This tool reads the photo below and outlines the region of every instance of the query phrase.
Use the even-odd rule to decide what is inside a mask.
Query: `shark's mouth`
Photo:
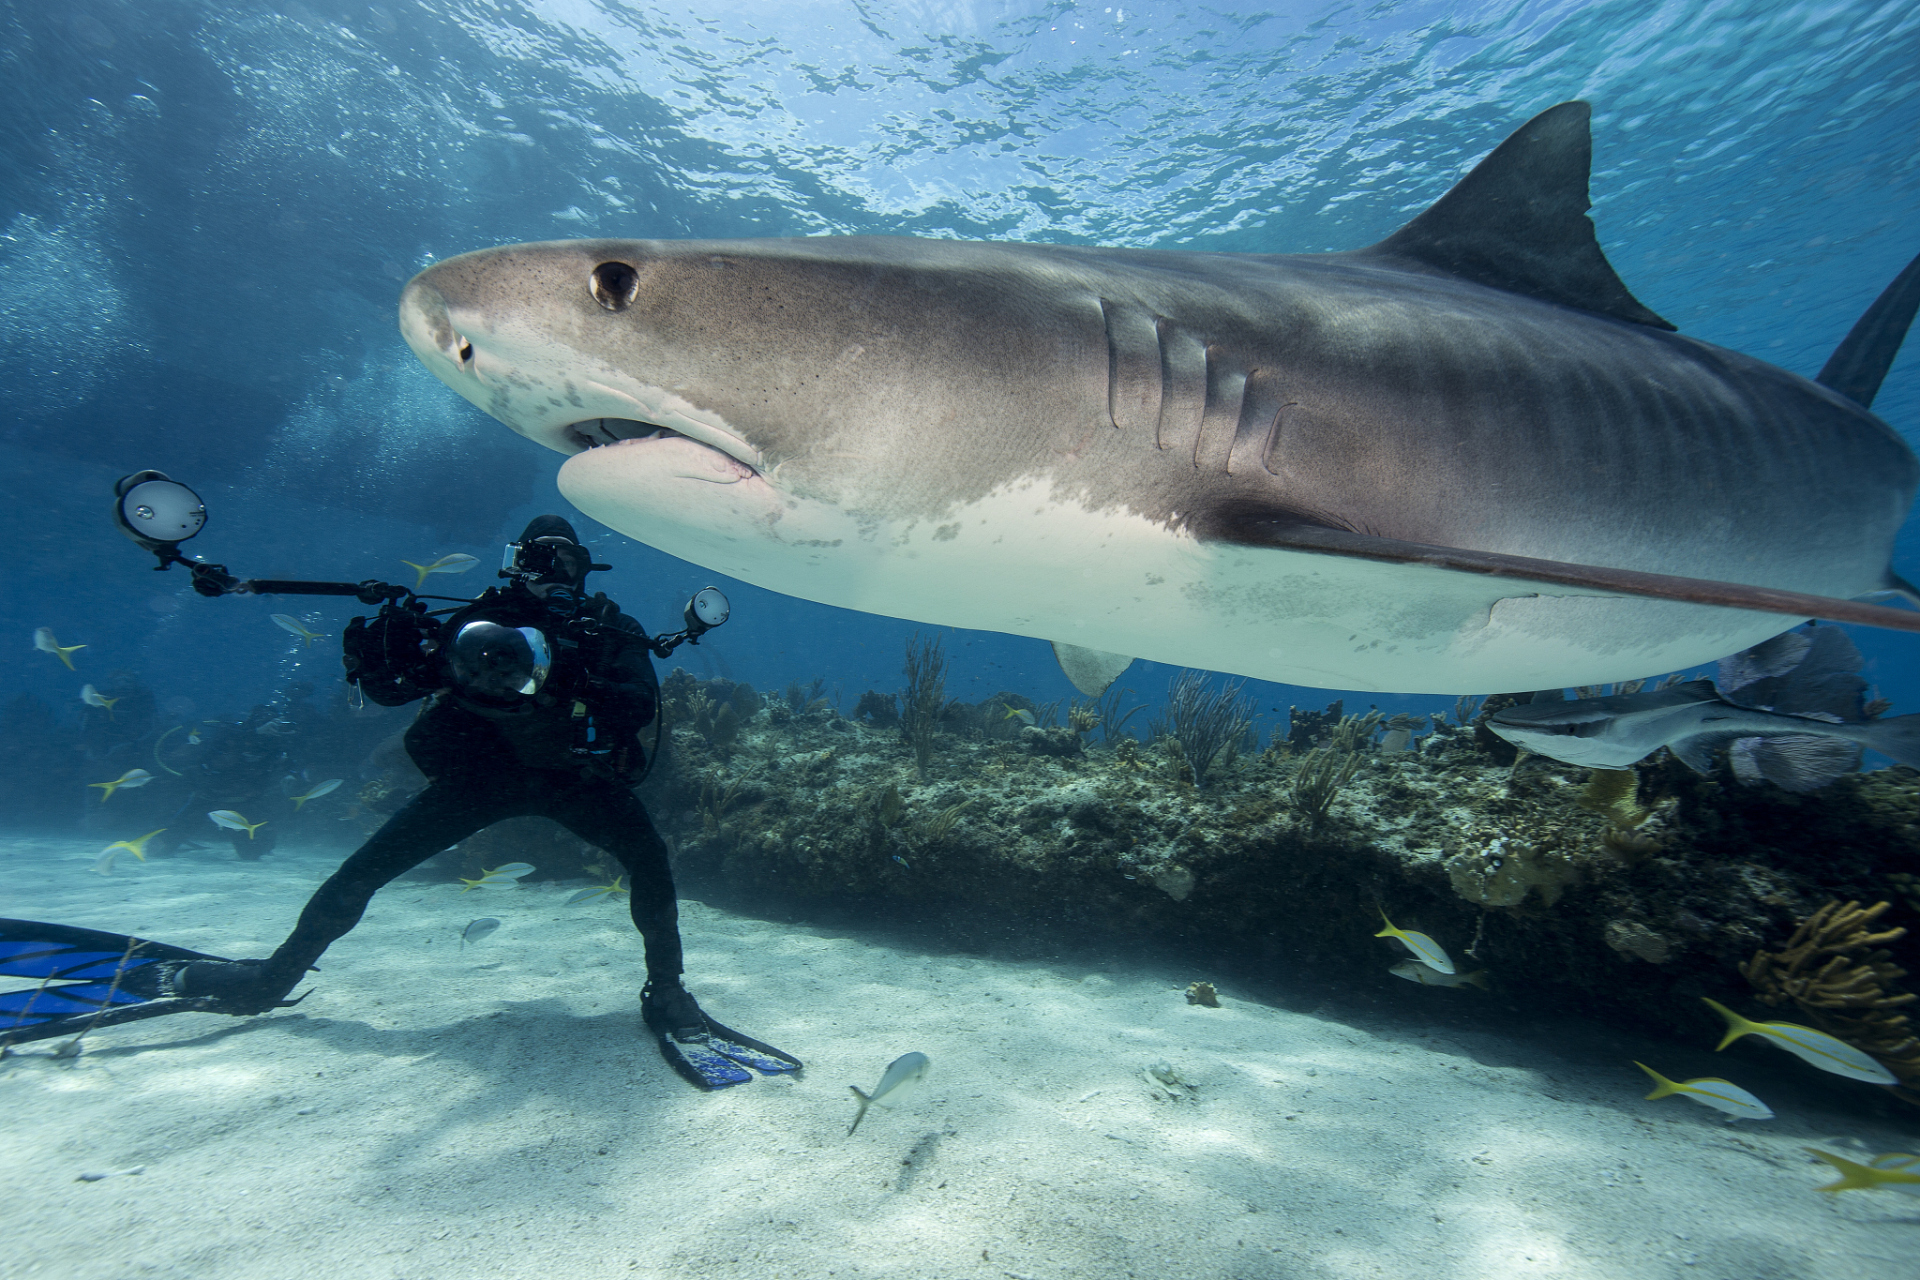
[[[684,434],[662,426],[641,421],[617,418],[594,418],[571,424],[561,429],[560,436],[569,453],[574,453],[627,441],[674,437],[687,438]]]
[[[627,448],[672,444],[698,454],[705,461],[694,463],[688,478],[728,482],[762,478],[758,453],[722,432],[709,432],[720,440],[705,439],[665,426],[636,419],[596,418],[579,421],[558,429],[553,435],[560,450],[577,456],[599,449],[615,447]],[[726,445],[738,443],[738,452]]]

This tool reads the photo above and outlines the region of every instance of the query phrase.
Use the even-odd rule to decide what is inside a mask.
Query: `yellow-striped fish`
[[[1920,1195],[1920,1156],[1903,1153],[1891,1153],[1875,1157],[1863,1164],[1811,1147],[1802,1149],[1837,1169],[1841,1176],[1838,1181],[1815,1188],[1821,1192],[1836,1193],[1850,1189],[1887,1189]]]
[[[87,645],[61,646],[51,628],[41,627],[34,632],[34,645],[37,650],[54,654],[70,670],[76,669],[69,655]]]
[[[330,779],[320,783],[304,794],[290,797],[293,801],[297,812],[305,802],[328,795],[342,785],[343,779]]]
[[[325,633],[315,633],[297,618],[287,614],[275,613],[270,616],[271,620],[282,629],[302,639],[304,648],[309,647],[313,641],[326,638]]]
[[[1638,1066],[1656,1082],[1656,1089],[1645,1097],[1648,1101],[1678,1095],[1723,1112],[1738,1119],[1764,1120],[1774,1118],[1774,1114],[1762,1101],[1745,1089],[1719,1078],[1699,1078],[1677,1082],[1668,1079],[1644,1064],[1636,1061],[1634,1065]]]
[[[1848,1078],[1883,1085],[1898,1084],[1897,1077],[1877,1060],[1858,1048],[1824,1032],[1796,1024],[1781,1022],[1754,1022],[1709,998],[1701,998],[1728,1022],[1728,1031],[1715,1050],[1723,1050],[1744,1035],[1756,1034],[1823,1070]]]
[[[1373,936],[1395,938],[1405,945],[1420,962],[1443,974],[1455,974],[1455,966],[1443,948],[1429,936],[1421,932],[1401,930],[1395,927],[1382,909],[1381,914],[1385,927]]]
[[[207,816],[218,826],[232,830],[246,830],[250,840],[256,838],[255,833],[259,827],[267,825],[266,821],[251,824],[242,814],[232,810],[209,811]]]
[[[117,778],[107,782],[86,784],[90,787],[103,789],[102,803],[106,802],[116,790],[123,788],[134,789],[145,785],[153,780],[153,775],[143,769],[136,768],[127,771]]]
[[[115,841],[105,848],[102,853],[115,853],[122,850],[132,853],[139,861],[146,860],[145,847],[152,838],[166,830],[162,828],[151,831],[135,839]]]
[[[625,877],[616,877],[613,883],[579,890],[568,898],[563,905],[570,906],[586,902],[598,897],[624,894],[629,892],[624,883]]]
[[[1398,977],[1426,986],[1449,987],[1475,986],[1484,991],[1490,990],[1486,969],[1481,969],[1465,974],[1442,973],[1421,962],[1409,959],[1390,967],[1388,972]]]
[[[109,714],[110,720],[114,718],[112,708],[121,699],[117,698],[108,698],[101,694],[92,684],[88,683],[84,685],[80,696],[82,701],[87,705],[107,710]]]
[[[512,862],[492,870],[483,870],[482,876],[474,879],[462,879],[463,893],[475,888],[516,884],[518,879],[536,870],[532,865],[524,862]]]
[[[440,557],[425,565],[406,560],[402,562],[417,571],[417,578],[414,590],[418,591],[424,584],[428,576],[436,573],[449,574],[463,573],[469,570],[478,562],[476,557],[463,553],[453,553]]]

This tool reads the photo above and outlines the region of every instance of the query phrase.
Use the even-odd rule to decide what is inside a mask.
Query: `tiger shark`
[[[517,433],[571,456],[558,474],[562,493],[588,516],[663,551],[751,583],[809,600],[938,625],[996,630],[1051,640],[1076,685],[1096,693],[1135,657],[1287,683],[1386,692],[1467,693],[1622,681],[1714,660],[1817,617],[1920,629],[1920,614],[1868,601],[1910,589],[1888,562],[1920,477],[1914,452],[1868,409],[1920,303],[1920,258],[1886,290],[1814,380],[1677,333],[1631,294],[1604,257],[1589,217],[1590,108],[1568,101],[1529,120],[1436,203],[1383,242],[1354,252],[1252,255],[878,237],[718,240],[581,240],[491,248],[438,262],[405,286],[401,333],[433,374]]]

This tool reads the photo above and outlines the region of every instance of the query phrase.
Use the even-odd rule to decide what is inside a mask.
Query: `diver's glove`
[[[285,983],[269,979],[266,960],[233,961],[195,960],[181,966],[170,975],[171,993],[184,998],[206,998],[217,1002],[209,1011],[239,1016],[256,1015],[300,1002],[284,999],[299,979]]]

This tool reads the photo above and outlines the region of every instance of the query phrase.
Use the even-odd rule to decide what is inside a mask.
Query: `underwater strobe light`
[[[147,470],[125,476],[116,485],[115,523],[122,533],[144,548],[160,556],[163,566],[177,558],[177,545],[199,533],[207,521],[206,507],[197,494],[186,485],[173,481],[162,472]]]
[[[686,629],[690,639],[695,639],[706,632],[725,623],[730,615],[730,604],[727,598],[719,589],[710,586],[694,594],[687,604],[683,614]]]

